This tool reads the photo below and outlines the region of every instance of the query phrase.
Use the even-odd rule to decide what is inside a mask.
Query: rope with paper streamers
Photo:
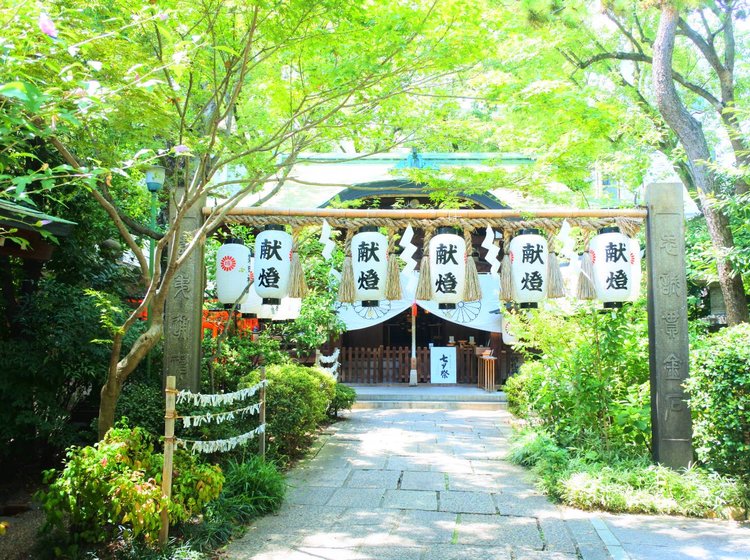
[[[267,380],[263,380],[253,386],[230,393],[212,394],[193,393],[188,390],[182,390],[177,393],[176,399],[178,404],[185,402],[190,403],[196,406],[223,406],[235,403],[244,400],[253,396],[262,388],[268,385]]]
[[[332,227],[356,231],[361,227],[370,226],[397,229],[405,229],[411,224],[412,228],[426,230],[444,226],[475,230],[488,226],[512,233],[520,229],[541,229],[547,231],[556,230],[565,219],[573,227],[592,232],[605,227],[618,226],[623,233],[631,237],[635,236],[643,225],[643,218],[617,217],[576,217],[534,218],[494,218],[490,217],[468,218],[452,216],[441,216],[430,219],[366,217],[348,218],[284,215],[282,220],[293,227],[321,226],[324,220]],[[233,214],[228,214],[225,219],[225,223],[240,223],[258,227],[278,223],[280,216],[264,216]]]
[[[398,256],[395,249],[396,245],[396,234],[395,230],[389,228],[387,233],[389,241],[387,251],[387,263],[386,286],[385,295],[387,300],[393,301],[402,299],[402,290],[399,265],[398,264]]]
[[[231,421],[238,417],[256,414],[260,411],[261,403],[256,403],[247,407],[226,412],[216,413],[208,413],[203,415],[185,416],[179,416],[176,418],[181,419],[185,428],[202,426],[204,424],[214,423],[219,424],[227,421]]]
[[[338,360],[340,353],[340,348],[336,348],[331,356],[325,356],[320,353],[320,351],[316,351],[316,366],[332,375],[336,381],[338,378],[338,370],[340,366],[340,362]],[[327,367],[322,364],[332,364]]]
[[[482,294],[477,270],[475,261],[472,255],[473,250],[472,229],[464,229],[464,238],[466,246],[466,255],[465,282],[463,298],[464,301],[474,301],[481,300]]]
[[[241,445],[244,445],[256,437],[257,435],[265,433],[266,425],[262,424],[254,429],[241,435],[226,439],[206,441],[198,440],[186,440],[175,437],[175,445],[189,450],[193,453],[207,453],[228,452]]]

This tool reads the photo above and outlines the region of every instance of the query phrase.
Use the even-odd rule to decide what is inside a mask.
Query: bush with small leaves
[[[750,482],[750,325],[744,324],[724,329],[702,340],[698,347],[693,350],[691,373],[686,385],[690,396],[689,405],[693,415],[694,441],[696,452],[701,461],[718,472],[740,477]]]
[[[335,392],[334,397],[329,406],[327,412],[328,416],[332,418],[338,418],[339,411],[344,410],[350,410],[357,399],[356,391],[352,388],[337,382],[335,386]]]
[[[326,412],[335,395],[335,382],[329,374],[319,369],[292,364],[270,366],[266,370],[269,385],[266,392],[267,404],[267,431],[270,443],[269,450],[270,455],[279,459],[287,459],[299,456],[311,442],[316,429],[326,420]],[[257,371],[243,379],[241,385],[250,386],[258,382],[259,376]]]
[[[102,441],[93,446],[68,449],[66,465],[61,472],[53,470],[45,472],[45,481],[50,487],[37,493],[47,517],[47,527],[68,534],[65,544],[102,543],[124,534],[127,540],[139,538],[149,545],[156,542],[160,526],[160,512],[165,502],[161,489],[163,455],[155,452],[153,439],[144,429],[119,426],[109,431]],[[174,458],[172,497],[168,504],[170,523],[183,522],[200,513],[206,504],[219,496],[224,479],[219,467],[198,462],[194,456],[182,450],[176,450]]]

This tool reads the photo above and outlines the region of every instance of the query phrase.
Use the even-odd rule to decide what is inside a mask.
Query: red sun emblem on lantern
[[[233,257],[228,255],[221,258],[220,265],[223,271],[228,272],[233,270],[236,266],[236,259]]]

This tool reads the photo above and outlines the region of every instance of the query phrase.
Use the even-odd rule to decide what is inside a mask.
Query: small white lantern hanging
[[[379,232],[376,226],[366,226],[359,229],[358,233],[352,237],[351,250],[355,290],[355,300],[362,302],[362,307],[379,307],[379,300],[386,299],[387,256],[388,242],[387,237]]]
[[[243,244],[242,239],[230,238],[218,248],[216,259],[216,283],[217,295],[219,302],[227,306],[246,302],[248,295],[246,289],[249,283],[251,250]]]
[[[547,241],[537,229],[521,229],[509,244],[509,256],[511,263],[511,270],[515,299],[520,308],[536,308],[539,302],[546,297],[548,289],[548,246]]]
[[[432,286],[431,285],[432,300],[439,304],[439,309],[454,309],[463,298],[465,281],[466,253],[466,244],[463,238],[454,227],[439,227],[436,235],[432,237],[429,243],[429,255]]]
[[[632,292],[633,280],[632,269],[635,258],[631,241],[629,237],[621,233],[619,227],[608,227],[599,230],[598,234],[589,242],[589,248],[593,269],[593,277],[594,285],[598,299],[603,302],[605,308],[612,308],[621,307],[622,303],[628,300]]]
[[[255,243],[254,284],[256,292],[262,299],[262,305],[280,305],[281,301],[288,293],[291,266],[292,236],[284,230],[284,225],[268,225],[257,235]]]

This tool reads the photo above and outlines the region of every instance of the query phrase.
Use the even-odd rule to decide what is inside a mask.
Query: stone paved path
[[[509,413],[502,411],[451,410],[391,410],[355,410],[348,419],[333,426],[331,434],[315,457],[290,472],[288,499],[278,514],[258,520],[244,537],[229,545],[226,557],[238,560],[359,560],[540,559],[558,560],[580,558],[595,560],[611,557],[589,518],[568,516],[534,489],[525,470],[504,461],[510,434]]]

